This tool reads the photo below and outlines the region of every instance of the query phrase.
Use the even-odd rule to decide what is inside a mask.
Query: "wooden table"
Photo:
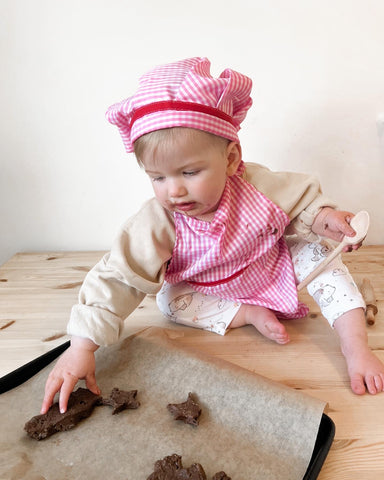
[[[327,402],[329,406],[328,414],[336,424],[336,436],[318,479],[323,480],[382,480],[384,476],[384,393],[374,396],[356,396],[350,390],[345,364],[336,336],[320,313],[318,307],[306,293],[302,292],[299,297],[310,306],[310,313],[306,319],[286,321],[286,325],[292,340],[288,345],[280,346],[264,338],[251,326],[231,331],[224,337],[194,329],[183,329],[184,335],[180,337],[179,344],[192,346],[210,354],[217,356]],[[22,365],[68,340],[65,329],[71,307],[76,301],[79,288],[86,273],[102,256],[104,252],[50,252],[46,253],[18,253],[0,268],[0,378]],[[344,260],[357,281],[365,277],[369,278],[375,289],[379,309],[374,326],[367,327],[371,347],[384,362],[384,246],[366,246],[355,252],[344,255]],[[157,309],[153,297],[147,297],[138,309],[127,319],[124,336],[151,325],[180,329],[163,318]]]

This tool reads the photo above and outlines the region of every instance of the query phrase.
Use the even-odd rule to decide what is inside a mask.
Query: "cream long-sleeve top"
[[[162,286],[168,262],[171,258],[175,240],[175,227],[173,214],[163,208],[156,199],[152,198],[144,204],[142,208],[123,225],[109,253],[104,256],[87,275],[79,292],[79,303],[73,307],[68,325],[67,332],[71,335],[89,338],[98,345],[108,345],[118,341],[123,327],[123,322],[136,308],[147,294],[156,294]],[[294,234],[309,241],[315,241],[319,238],[312,232],[311,227],[317,214],[325,206],[336,207],[335,203],[323,195],[318,181],[315,177],[304,174],[291,172],[273,172],[264,166],[247,162],[243,178],[254,186],[283,210],[291,219],[285,233],[290,235]]]

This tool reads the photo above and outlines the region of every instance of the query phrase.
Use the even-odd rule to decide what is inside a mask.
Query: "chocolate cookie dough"
[[[88,417],[92,412],[96,405],[101,405],[101,396],[93,394],[89,389],[79,388],[74,392],[72,392],[69,398],[67,412],[60,414],[58,402],[52,405],[46,414],[38,415],[33,417],[25,424],[24,429],[31,438],[41,440],[57,432],[69,430],[82,420]]]
[[[192,393],[189,393],[187,401],[179,404],[168,404],[167,408],[171,413],[174,417],[175,420],[181,420],[185,423],[195,426],[199,425],[199,417],[201,413],[201,408],[197,402],[193,398]]]
[[[222,471],[217,473],[212,477],[212,480],[231,480],[231,477],[227,476],[225,472]]]
[[[184,468],[182,464],[182,457],[176,454],[164,457],[163,459],[156,461],[154,471],[146,480],[207,480],[206,474],[201,464],[197,463],[192,464],[189,468]],[[215,474],[212,478],[212,480],[232,480],[222,471]]]
[[[102,400],[102,404],[105,405],[112,406],[113,408],[112,414],[116,414],[126,409],[137,409],[140,405],[139,401],[136,398],[137,394],[137,390],[127,391],[120,390],[117,388],[113,388],[112,393],[111,391],[110,397]]]
[[[200,464],[196,463],[185,469],[182,464],[182,457],[176,454],[165,457],[161,460],[156,461],[154,472],[146,480],[207,480],[207,478],[203,468]]]

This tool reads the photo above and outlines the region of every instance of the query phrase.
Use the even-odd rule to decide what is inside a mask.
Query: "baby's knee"
[[[193,327],[211,331],[219,334],[224,335],[233,319],[236,315],[241,305],[232,301],[221,299],[217,297],[203,294],[193,290],[185,281],[183,283],[172,285],[165,283],[157,296],[157,303],[160,310],[168,319],[174,322]]]

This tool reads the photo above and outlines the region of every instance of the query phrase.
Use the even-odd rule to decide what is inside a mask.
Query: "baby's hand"
[[[96,382],[95,373],[95,361],[94,352],[97,350],[98,346],[88,339],[77,337],[73,337],[71,341],[71,345],[63,354],[59,359],[48,377],[45,388],[45,394],[41,410],[41,414],[45,414],[52,404],[56,393],[60,390],[59,407],[62,414],[66,411],[69,397],[79,379],[85,379],[87,388],[95,394],[101,394]]]
[[[321,236],[329,238],[338,242],[342,241],[342,240],[345,235],[351,237],[355,236],[355,232],[350,225],[350,223],[354,215],[352,212],[335,210],[329,207],[324,207],[315,218],[315,220],[312,226],[312,231]],[[343,250],[345,252],[358,249],[362,244],[362,242],[355,245],[347,245]]]

